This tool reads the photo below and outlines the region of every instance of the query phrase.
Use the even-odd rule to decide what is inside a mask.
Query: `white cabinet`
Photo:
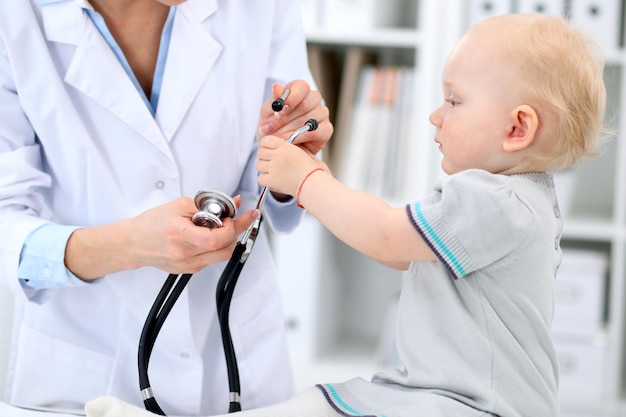
[[[624,358],[626,279],[626,53],[624,46],[624,0],[594,2],[603,5],[603,17],[612,20],[600,25],[595,19],[585,23],[584,17],[598,18],[589,2],[576,0],[491,2],[451,0],[432,1],[418,0],[394,0],[393,7],[401,7],[402,13],[394,13],[395,20],[373,21],[360,27],[337,24],[325,25],[329,3],[341,3],[340,0],[305,0],[307,7],[315,10],[316,18],[307,21],[307,34],[312,53],[312,68],[334,116],[338,134],[326,154],[335,170],[352,156],[346,153],[349,122],[346,121],[346,102],[350,108],[356,91],[355,68],[366,63],[410,66],[414,75],[413,104],[410,115],[411,126],[402,139],[412,163],[402,174],[411,180],[390,202],[397,206],[425,196],[440,173],[438,152],[432,141],[433,129],[428,120],[429,113],[441,102],[440,77],[445,58],[475,16],[478,3],[494,3],[497,7],[524,8],[531,10],[560,10],[571,15],[574,11],[578,24],[596,35],[603,46],[607,59],[605,78],[609,95],[607,123],[616,133],[602,156],[588,161],[557,178],[558,186],[569,190],[562,245],[566,248],[599,251],[606,259],[608,270],[606,278],[584,302],[600,299],[600,312],[594,310],[594,321],[601,320],[600,332],[586,341],[580,338],[571,344],[570,335],[559,336],[557,342],[563,367],[562,404],[564,415],[626,416],[626,362]],[[295,360],[298,386],[339,380],[358,375],[368,378],[372,371],[381,367],[382,356],[393,362],[385,353],[390,343],[385,337],[385,326],[400,287],[401,273],[384,268],[342,244],[317,224],[315,241],[320,250],[310,251],[317,276],[307,278],[308,290],[316,299],[302,304],[314,310],[307,312],[308,328],[297,330],[308,336],[310,357]],[[293,241],[311,241],[309,226],[289,238]],[[348,3],[372,7],[387,4],[381,0],[353,0]],[[279,263],[300,263],[298,256],[277,254]],[[294,296],[287,290],[285,297]],[[297,281],[298,275],[288,278]]]

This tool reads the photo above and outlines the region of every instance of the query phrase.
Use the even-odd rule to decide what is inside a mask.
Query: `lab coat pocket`
[[[244,295],[233,301],[238,306],[244,305],[255,313],[241,320],[239,325],[231,327],[242,383],[242,401],[249,407],[256,407],[285,400],[292,392],[292,378],[289,357],[286,343],[285,326],[278,289],[267,281],[262,283],[258,283]],[[268,386],[267,381],[273,381]],[[254,308],[249,307],[254,304]]]
[[[82,408],[84,403],[106,392],[113,365],[113,358],[105,354],[53,337],[31,327],[21,325],[13,372],[11,372],[12,379],[9,383],[9,397],[12,404],[43,406],[53,406],[69,408]],[[72,390],[67,389],[68,385],[74,386]]]

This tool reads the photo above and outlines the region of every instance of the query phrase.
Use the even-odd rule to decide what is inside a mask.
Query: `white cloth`
[[[167,274],[149,267],[113,274],[90,286],[38,291],[36,304],[28,299],[16,276],[23,241],[34,229],[49,222],[80,226],[100,225],[128,217],[203,188],[215,188],[232,195],[242,194],[247,209],[256,203],[255,134],[261,102],[270,97],[271,84],[300,78],[310,81],[298,3],[291,0],[246,1],[240,0],[189,0],[177,7],[157,113],[153,117],[112,51],[76,0],[62,1],[41,5],[35,0],[0,0],[0,221],[0,283],[19,298],[8,390],[10,403],[75,408],[100,395],[113,395],[131,403],[141,404],[137,372],[137,343],[148,311]],[[228,393],[222,347],[215,313],[214,288],[224,264],[214,265],[195,275],[161,330],[149,365],[152,387],[168,414],[215,414],[226,410]],[[231,327],[240,367],[243,402],[255,407],[282,401],[292,393],[281,307],[269,248],[265,236],[261,235],[237,285],[231,310]],[[297,224],[299,210],[294,205],[265,218],[279,230],[288,230]]]
[[[125,402],[115,397],[103,396],[87,403],[85,407],[86,416],[91,417],[153,417],[157,415],[146,410]]]
[[[81,410],[70,410],[42,408],[35,408],[31,409],[12,406],[4,402],[0,401],[0,416],[5,417],[75,417],[85,415]]]
[[[335,417],[345,415],[339,413],[329,405],[320,389],[313,387],[303,391],[292,398],[282,403],[272,406],[238,412],[234,414],[227,414],[213,417],[226,417],[230,416],[245,417]],[[100,397],[87,403],[85,407],[86,417],[153,417],[157,415],[149,412],[144,409],[127,403],[113,397]]]

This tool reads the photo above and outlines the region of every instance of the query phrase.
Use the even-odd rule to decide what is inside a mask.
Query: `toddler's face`
[[[443,156],[441,166],[448,175],[472,168],[482,169],[495,173],[504,172],[512,166],[509,157],[502,149],[502,142],[509,130],[511,114],[516,105],[515,76],[514,67],[498,56],[500,52],[493,46],[496,41],[486,34],[480,33],[465,36],[451,53],[445,66],[442,76],[444,103],[431,114],[430,121],[436,128],[435,140]]]

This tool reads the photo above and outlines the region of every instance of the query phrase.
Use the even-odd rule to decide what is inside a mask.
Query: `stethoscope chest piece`
[[[236,214],[236,206],[234,200],[228,195],[218,190],[204,189],[197,192],[195,196],[194,201],[199,211],[192,216],[193,223],[199,226],[209,227],[210,229],[222,227],[224,219],[228,217],[234,218]]]

